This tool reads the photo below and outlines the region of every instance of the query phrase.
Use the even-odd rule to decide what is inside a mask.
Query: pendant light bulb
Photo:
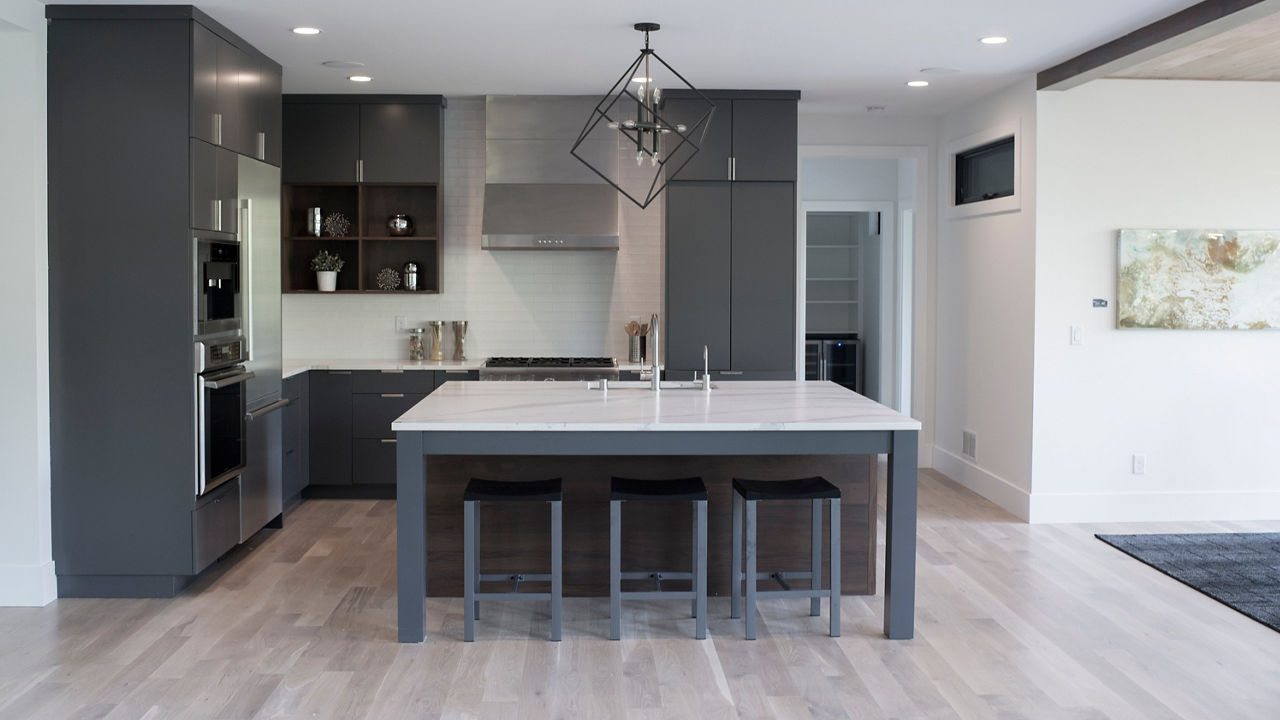
[[[642,150],[641,152],[637,152],[636,157],[636,161],[637,167],[643,166],[642,165],[644,157],[644,153]]]

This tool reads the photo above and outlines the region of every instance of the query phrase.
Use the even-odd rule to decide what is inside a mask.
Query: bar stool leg
[[[697,547],[698,535],[698,508],[695,501],[691,506],[691,537],[690,544],[691,552],[690,587],[696,593],[696,583],[698,568],[698,551]],[[691,617],[698,618],[698,605],[696,596],[691,602]]]
[[[476,596],[480,591],[480,570],[479,566],[480,562],[481,534],[481,521],[482,517],[477,504],[475,509],[473,527],[474,544],[473,544],[476,562],[473,582]],[[474,619],[480,620],[480,604],[477,599],[474,603]]]
[[[757,535],[756,518],[757,500],[745,501],[746,509],[746,578],[746,639],[751,640],[756,639],[757,559]]]
[[[551,641],[560,641],[562,632],[562,501],[550,501],[551,509],[551,555]]]
[[[696,528],[694,578],[696,613],[696,639],[705,639],[707,634],[707,521],[708,503],[705,499],[695,502],[697,519]]]
[[[478,603],[475,601],[476,585],[478,581],[476,535],[475,531],[476,521],[476,503],[472,501],[464,501],[464,642],[474,642],[475,618],[475,608]]]
[[[732,536],[731,559],[731,618],[741,618],[742,591],[741,586],[743,578],[742,565],[742,536],[743,532],[742,523],[743,503],[742,496],[736,490],[732,494]]]
[[[622,502],[618,500],[611,500],[610,505],[610,640],[620,640],[621,584],[620,550],[621,546],[621,508]]]
[[[822,569],[821,565],[822,555],[821,549],[822,527],[822,499],[812,500],[811,543],[811,589],[820,589],[822,585],[821,581]],[[815,596],[811,598],[810,615],[815,617],[820,615],[821,597]]]
[[[841,507],[839,498],[833,498],[829,501],[830,521],[830,594],[829,598],[830,632],[830,637],[839,637],[841,633],[840,607],[841,603],[841,586],[840,527],[840,513]]]

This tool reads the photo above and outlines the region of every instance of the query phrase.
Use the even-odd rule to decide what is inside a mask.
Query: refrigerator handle
[[[827,375],[827,353],[829,346],[829,344],[825,342],[819,343],[819,380],[825,381],[829,379]]]
[[[243,301],[241,323],[247,351],[246,360],[253,361],[255,353],[253,314],[253,292],[252,215],[252,199],[243,198],[238,201],[238,231],[241,257],[239,265],[241,278],[240,290]]]

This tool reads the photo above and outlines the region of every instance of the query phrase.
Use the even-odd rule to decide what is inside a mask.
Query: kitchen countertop
[[[607,391],[589,390],[586,382],[535,382],[457,383],[444,386],[424,399],[391,424],[394,431],[800,431],[920,430],[922,423],[831,382],[777,381],[748,381],[720,382],[710,393],[695,389],[666,389],[657,394],[646,388],[611,388]]]
[[[470,359],[463,361],[412,361],[402,360],[313,358],[311,359],[286,359],[282,365],[282,377],[287,378],[311,370],[431,370],[464,371],[478,370],[488,358]],[[649,368],[638,363],[619,363],[619,372],[639,372]]]

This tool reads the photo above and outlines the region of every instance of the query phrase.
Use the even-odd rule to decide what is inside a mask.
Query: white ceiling
[[[658,0],[633,5],[602,0],[361,0],[210,0],[197,6],[283,65],[285,92],[439,93],[444,95],[513,94],[603,94],[636,55],[643,37],[630,28],[636,21],[656,21],[664,26],[651,40],[658,53],[699,88],[801,89],[803,112],[859,112],[875,104],[894,114],[938,114],[1196,3],[1192,0]],[[364,61],[375,82],[358,86],[345,79],[352,72],[322,67],[322,60]],[[924,67],[958,67],[962,73],[930,76],[930,88],[912,89],[903,85]],[[290,27],[311,24],[325,31],[316,37],[295,36]],[[995,34],[1011,38],[1006,46],[982,46],[977,38]],[[116,4],[108,0],[79,0],[79,4]],[[149,4],[170,4],[174,0],[143,0]]]

